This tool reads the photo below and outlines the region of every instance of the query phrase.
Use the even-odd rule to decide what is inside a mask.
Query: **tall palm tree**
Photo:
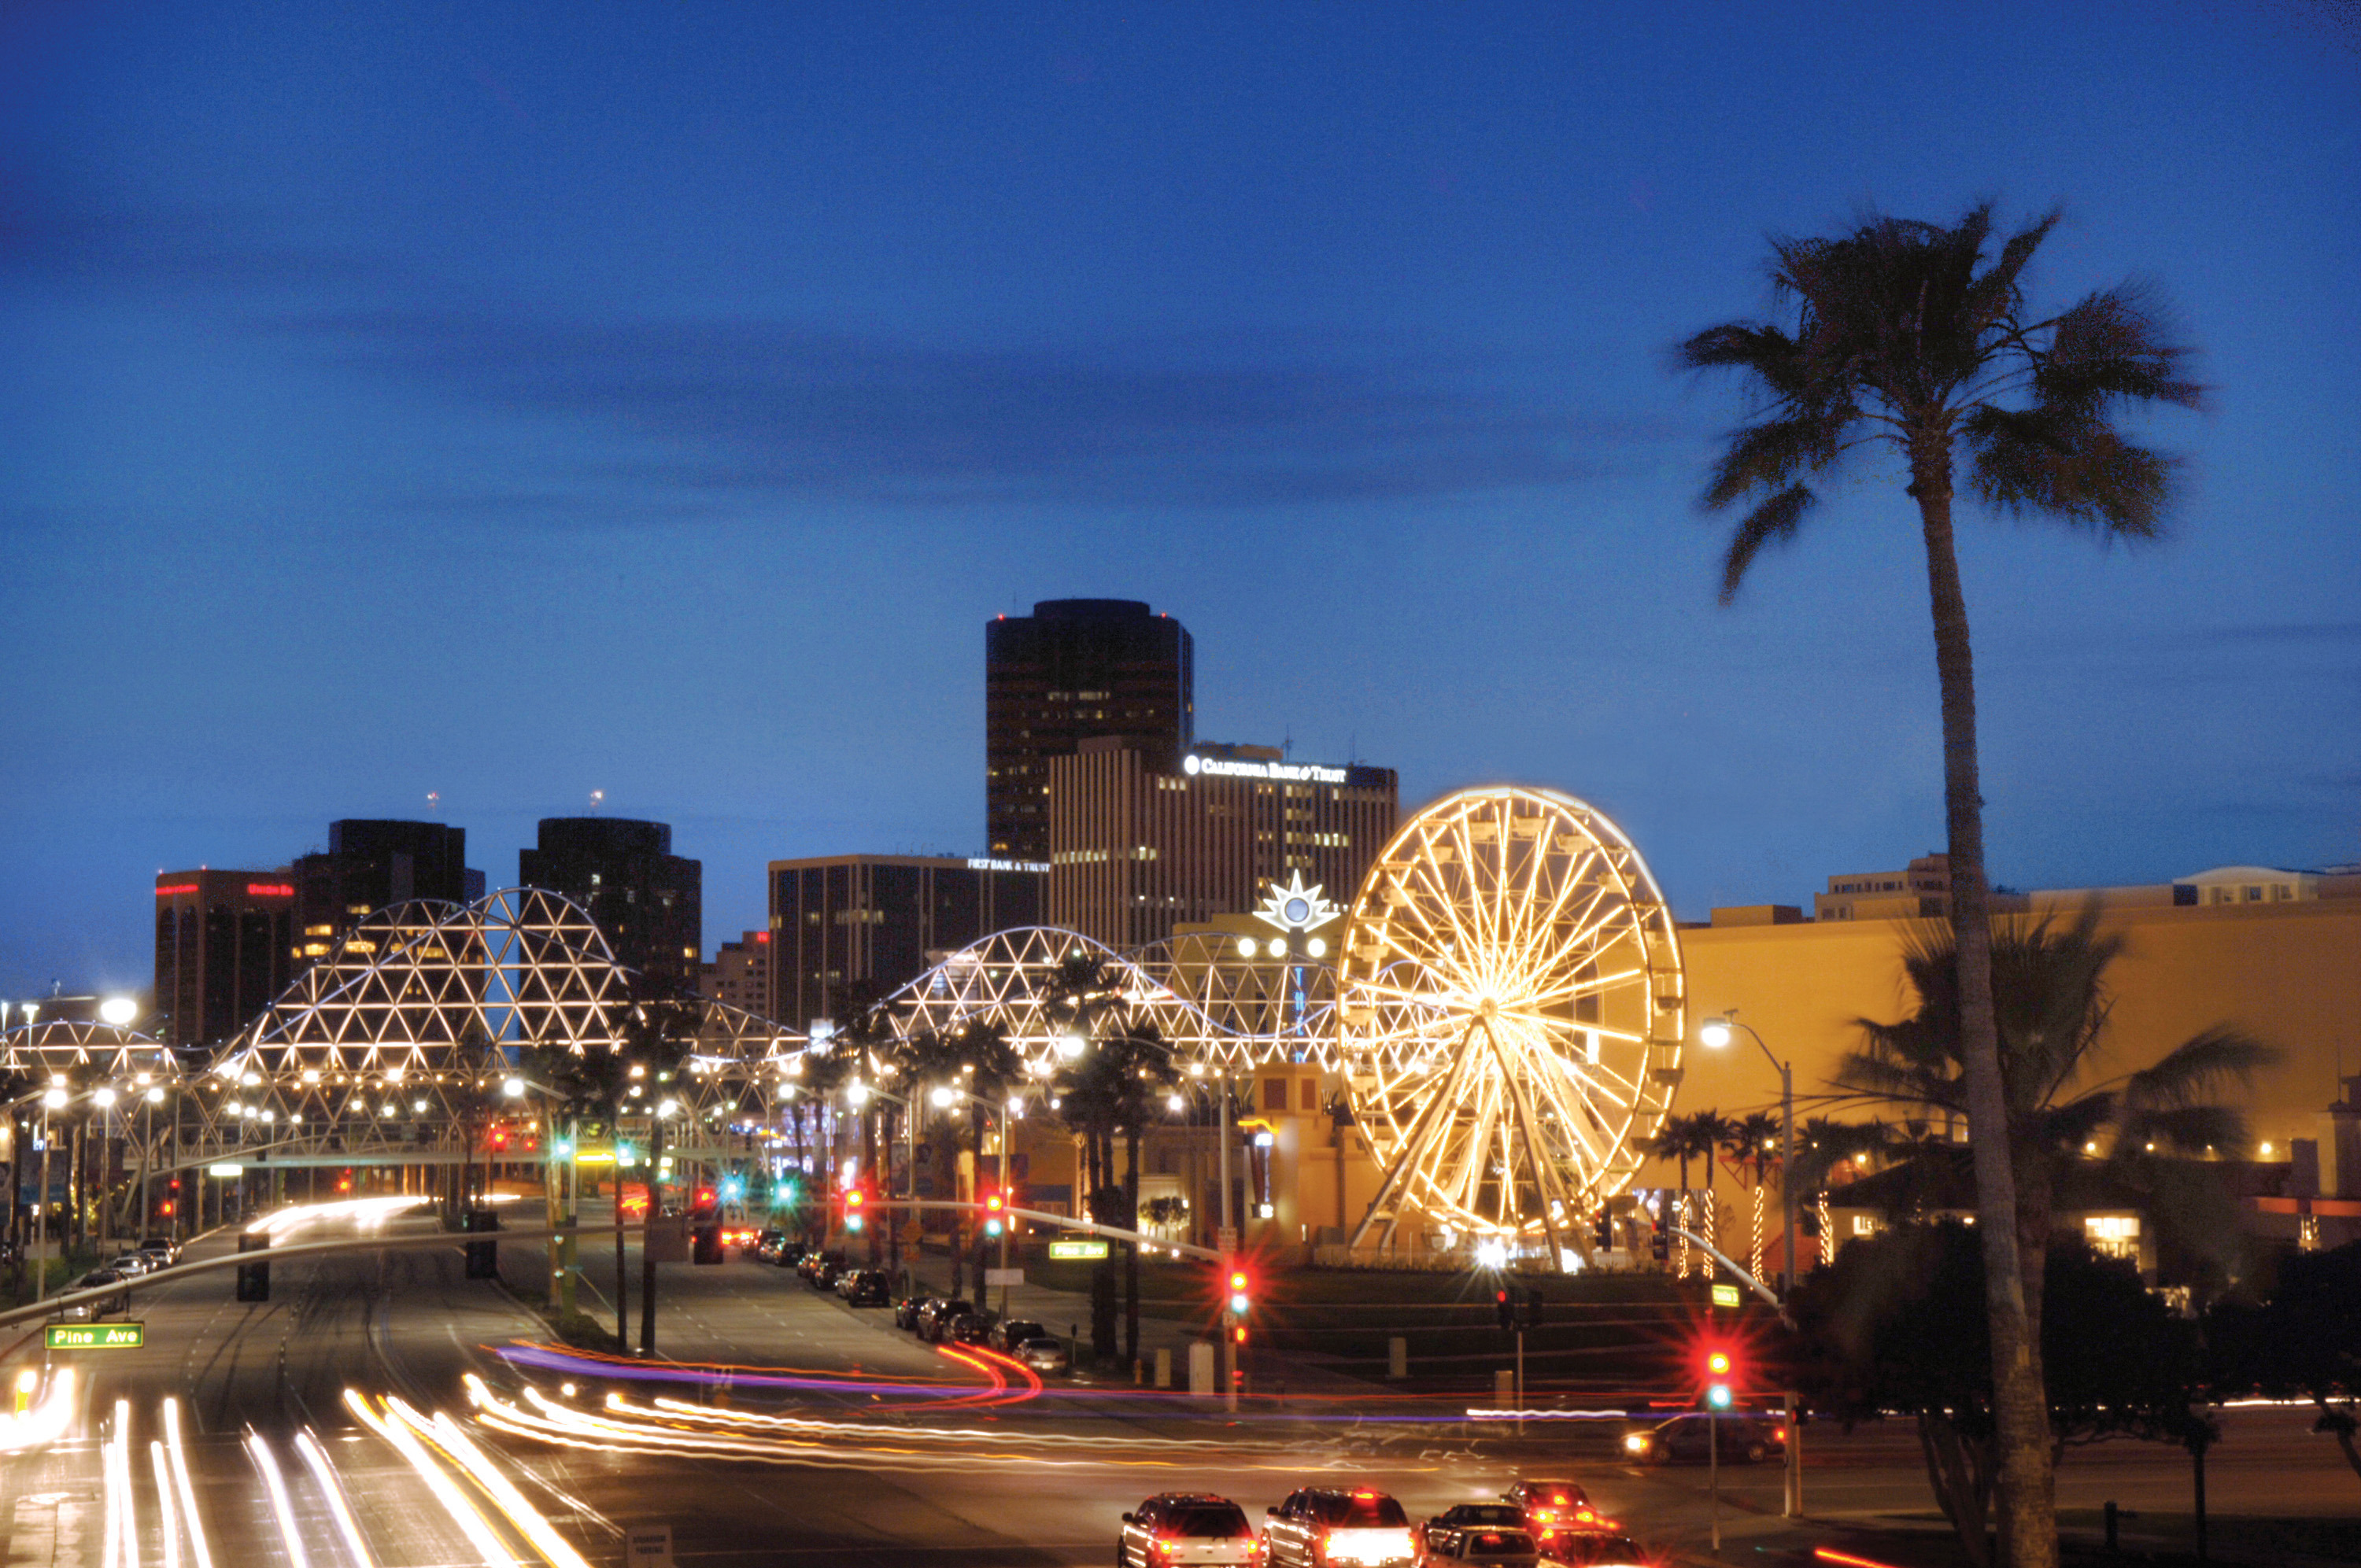
[[[1720,594],[1728,603],[1763,547],[1791,539],[1817,497],[1806,479],[1830,474],[1862,446],[1882,445],[1902,460],[1925,547],[1941,701],[1946,807],[1966,1095],[1978,1199],[2002,1451],[2002,1519],[2013,1562],[2041,1568],[2058,1560],[2049,1428],[2016,1238],[2013,1171],[2005,1139],[1991,1134],[2008,1125],[1987,956],[1990,938],[1971,650],[1954,540],[1955,461],[1964,443],[1972,492],[2000,511],[2051,517],[2127,541],[2156,538],[2170,493],[2174,460],[2126,438],[2110,420],[2125,407],[2199,404],[2202,389],[2182,372],[2187,356],[2144,291],[2130,284],[2092,292],[2048,319],[2027,311],[2020,279],[2059,215],[2052,213],[2008,237],[1989,260],[1993,209],[1979,203],[1951,227],[1877,214],[1836,238],[1773,238],[1770,280],[1795,324],[1737,320],[1696,334],[1677,352],[1686,368],[1737,371],[1760,400],[1755,417],[1731,433],[1702,499],[1710,510],[1748,503],[1725,554]]]
[[[2015,1231],[2025,1263],[2027,1310],[2037,1320],[2059,1180],[2101,1149],[2108,1173],[2133,1185],[2154,1188],[2160,1167],[2151,1154],[2185,1157],[2244,1151],[2248,1140],[2244,1114],[2222,1096],[2280,1059],[2279,1050],[2225,1025],[2202,1030],[2144,1068],[2103,1077],[2112,998],[2103,976],[2125,945],[2122,936],[2100,932],[2098,909],[2092,905],[2063,925],[2050,917],[2003,921],[1993,933],[1990,968],[2015,1159]],[[1938,927],[1907,939],[1903,967],[1920,1002],[1913,1014],[1893,1023],[1857,1019],[1864,1045],[1840,1060],[1833,1085],[1856,1096],[1952,1119],[1965,1112],[1957,949]],[[1924,1165],[1951,1157],[1946,1138],[1910,1140],[1886,1128],[1885,1162]]]
[[[1690,1190],[1690,1160],[1704,1160],[1709,1193],[1712,1179],[1713,1162],[1726,1120],[1716,1111],[1709,1109],[1685,1115],[1668,1116],[1649,1145],[1649,1152],[1656,1157],[1677,1161],[1679,1175],[1679,1204],[1686,1205]],[[1688,1243],[1685,1238],[1681,1244],[1681,1277],[1686,1277]],[[1676,1209],[1674,1220],[1692,1219]],[[1707,1264],[1706,1272],[1710,1276],[1712,1265]]]
[[[1779,1166],[1781,1122],[1766,1112],[1753,1112],[1725,1123],[1719,1147],[1752,1200],[1749,1269],[1759,1280],[1763,1273],[1764,1239],[1764,1200],[1769,1174]]]

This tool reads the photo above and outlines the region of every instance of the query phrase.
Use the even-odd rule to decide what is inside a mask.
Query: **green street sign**
[[[1048,1245],[1049,1256],[1053,1260],[1104,1260],[1110,1255],[1110,1244],[1104,1239],[1051,1240]]]
[[[106,1348],[141,1348],[144,1344],[144,1322],[126,1321],[116,1323],[93,1324],[86,1327],[60,1324],[49,1324],[46,1329],[46,1349],[52,1350]]]
[[[1711,1304],[1718,1308],[1738,1309],[1741,1303],[1741,1289],[1735,1284],[1716,1282],[1711,1287]]]

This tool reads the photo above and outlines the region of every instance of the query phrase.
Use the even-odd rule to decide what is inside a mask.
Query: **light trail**
[[[19,1453],[48,1446],[62,1436],[71,1422],[75,1408],[72,1397],[73,1373],[70,1367],[59,1366],[51,1376],[49,1386],[41,1400],[26,1410],[15,1414],[0,1426],[0,1453]]]
[[[100,1448],[104,1495],[102,1562],[108,1568],[137,1568],[137,1518],[129,1454],[130,1407],[126,1399],[117,1399],[114,1404],[112,1435],[103,1438]]]
[[[377,1568],[352,1512],[341,1483],[313,1431],[308,1428],[299,1432],[295,1441],[297,1451],[313,1475],[316,1487],[325,1496],[355,1568]],[[176,1568],[169,1561],[164,1568]]]
[[[181,1431],[179,1400],[167,1397],[162,1406],[167,1442],[176,1494],[187,1524],[196,1568],[214,1568],[211,1551],[196,1505]]]
[[[494,1568],[515,1562],[514,1554],[504,1546],[483,1516],[429,1454],[404,1423],[379,1416],[357,1390],[347,1387],[343,1396],[346,1406],[366,1428],[392,1445],[425,1484],[449,1517],[476,1548],[485,1563]]]
[[[294,1517],[291,1501],[280,1470],[266,1439],[249,1428],[245,1443],[262,1477],[291,1564],[296,1568],[309,1568],[309,1558]]]
[[[587,1562],[555,1530],[546,1519],[462,1431],[447,1413],[437,1411],[429,1423],[402,1400],[388,1400],[390,1410],[427,1436],[461,1466],[555,1568],[590,1568]]]
[[[873,1378],[861,1375],[788,1367],[768,1367],[720,1363],[647,1363],[532,1342],[520,1342],[489,1349],[511,1365],[579,1377],[706,1385],[725,1382],[735,1385],[823,1392],[892,1393],[942,1399],[972,1398],[976,1391],[965,1382]]]
[[[1257,1443],[1252,1458],[1241,1458],[1239,1444],[1207,1441],[901,1428],[755,1414],[695,1406],[668,1398],[642,1406],[610,1392],[598,1412],[564,1405],[532,1387],[523,1391],[524,1406],[503,1398],[470,1376],[467,1394],[482,1426],[511,1435],[584,1450],[725,1459],[828,1468],[893,1468],[917,1470],[971,1468],[979,1461],[1027,1464],[1047,1469],[1171,1470],[1201,1465],[1217,1450],[1233,1469],[1295,1473],[1302,1466],[1300,1443]],[[1337,1468],[1358,1468],[1347,1460]]]
[[[258,1219],[244,1227],[247,1234],[268,1234],[274,1238],[310,1223],[343,1221],[373,1227],[380,1226],[391,1219],[429,1201],[423,1196],[380,1196],[328,1201],[280,1210]]]
[[[151,1439],[148,1449],[158,1497],[162,1552],[162,1568],[180,1568],[179,1526],[169,1462],[162,1442]]]

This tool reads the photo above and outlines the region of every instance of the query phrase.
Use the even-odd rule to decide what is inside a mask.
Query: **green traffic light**
[[[1707,1404],[1716,1410],[1725,1410],[1730,1408],[1732,1403],[1732,1391],[1727,1384],[1713,1384],[1707,1389]]]

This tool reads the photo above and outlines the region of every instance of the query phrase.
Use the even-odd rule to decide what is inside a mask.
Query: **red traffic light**
[[[1006,1204],[1004,1195],[995,1191],[987,1194],[984,1199],[984,1208],[988,1213],[997,1215],[1005,1211]]]
[[[1244,1269],[1233,1269],[1228,1276],[1228,1310],[1233,1315],[1243,1316],[1251,1310],[1251,1277]]]

